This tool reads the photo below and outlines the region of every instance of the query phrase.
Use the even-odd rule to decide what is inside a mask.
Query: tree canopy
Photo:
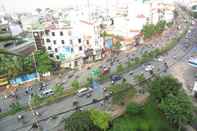
[[[192,121],[193,117],[193,110],[192,103],[189,97],[183,91],[181,83],[176,79],[170,76],[163,76],[165,77],[160,77],[156,78],[151,82],[150,83],[150,91],[152,99],[155,100],[160,110],[165,116],[171,125],[175,126],[176,127],[180,130],[183,125],[186,124],[187,124]]]
[[[36,63],[37,69],[37,70],[39,73],[43,73],[51,71],[53,66],[53,63],[51,59],[49,59],[49,57],[47,53],[43,51],[37,51],[35,54]]]
[[[159,78],[152,81],[150,85],[151,85],[150,88],[150,92],[152,97],[153,97],[159,102],[163,99],[167,97],[169,94],[176,95],[178,91],[182,88],[182,86],[180,82],[178,82],[178,80],[170,76],[166,76],[162,77],[159,77]]]
[[[56,96],[60,96],[64,94],[64,87],[61,85],[56,85],[53,89],[54,93]]]
[[[95,130],[96,131],[96,127],[94,126],[93,122],[90,117],[90,113],[88,111],[85,111],[81,112],[77,112],[73,113],[70,117],[65,120],[65,130],[68,131],[91,131]]]
[[[110,115],[105,112],[100,111],[95,109],[91,109],[90,112],[90,117],[94,124],[95,125],[99,127],[100,129],[105,130],[109,127],[109,122],[111,118],[110,119]]]

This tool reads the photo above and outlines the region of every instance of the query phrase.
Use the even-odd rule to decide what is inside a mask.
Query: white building
[[[103,42],[97,29],[94,23],[90,23],[82,20],[81,21],[77,21],[74,23],[70,25],[66,25],[63,23],[53,24],[45,28],[44,36],[43,37],[44,41],[44,45],[50,57],[58,61],[61,61],[62,65],[62,67],[74,68],[78,67],[81,68],[81,66],[85,63],[87,63],[94,60],[101,59],[101,55],[103,46]]]
[[[149,17],[149,21],[150,23],[157,24],[159,21],[164,20],[167,22],[172,22],[174,18],[174,14],[175,6],[173,2],[158,0],[150,0],[152,1],[148,1],[143,4],[145,4],[149,6],[149,11],[150,13],[148,17]]]

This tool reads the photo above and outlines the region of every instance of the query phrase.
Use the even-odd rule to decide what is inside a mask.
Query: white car
[[[148,65],[145,67],[145,71],[150,71],[154,69],[154,66],[152,65]]]
[[[163,62],[164,60],[164,58],[160,57],[157,59],[159,62]]]

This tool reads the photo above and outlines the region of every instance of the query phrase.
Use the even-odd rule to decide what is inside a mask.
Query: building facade
[[[61,62],[62,67],[69,68],[82,68],[83,64],[85,64],[102,58],[102,54],[103,42],[100,37],[100,33],[96,33],[96,30],[93,24],[83,21],[79,21],[79,22],[72,26],[73,25],[68,25],[60,26],[60,24],[54,24],[49,26],[45,28],[43,35],[44,46],[50,57],[55,60]]]

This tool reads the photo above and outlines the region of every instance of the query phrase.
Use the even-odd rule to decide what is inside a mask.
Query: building
[[[153,0],[149,1],[148,1],[144,3],[144,4],[148,6],[149,10],[148,12],[150,12],[149,17],[148,15],[149,23],[156,24],[160,21],[163,20],[165,20],[167,22],[172,22],[174,18],[174,14],[175,6],[173,2],[158,0],[155,1]]]
[[[44,41],[43,37],[44,33],[44,30],[40,29],[41,30],[36,29],[38,30],[33,30],[32,34],[33,36],[36,47],[37,50],[44,49]]]
[[[72,24],[58,21],[60,22],[53,23],[53,22],[44,29],[43,38],[44,42],[44,46],[50,57],[55,60],[61,62],[62,67],[69,68],[81,68],[83,64],[85,64],[102,58],[102,54],[103,42],[98,31],[96,34],[97,30],[93,23],[85,22],[87,21],[80,20]]]

